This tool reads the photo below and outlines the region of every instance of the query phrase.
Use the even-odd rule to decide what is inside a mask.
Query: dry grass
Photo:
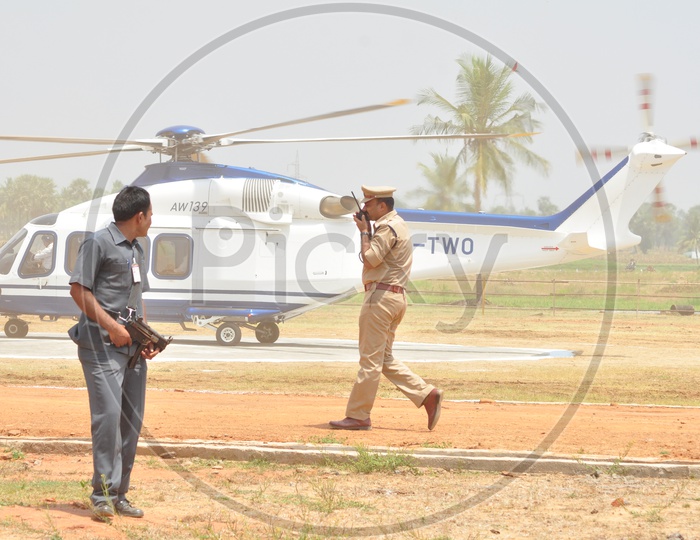
[[[485,362],[420,364],[420,372],[425,379],[447,390],[453,399],[482,399],[549,402],[569,401],[579,387],[584,376],[595,368],[595,378],[584,401],[592,403],[648,403],[674,405],[700,405],[700,373],[695,342],[699,318],[656,314],[616,314],[607,322],[601,313],[563,313],[555,317],[540,313],[527,315],[505,311],[466,312],[458,307],[412,306],[399,330],[398,341],[459,344],[473,346],[556,348],[581,351],[580,357],[565,359],[547,359],[534,362]],[[355,363],[300,363],[296,364],[218,363],[192,361],[184,363],[153,363],[149,372],[150,388],[334,395],[344,395],[356,371]],[[85,386],[78,362],[49,360],[33,361],[0,360],[0,379],[12,385],[49,385],[73,387]],[[282,327],[282,336],[355,339],[359,306],[342,304],[323,308],[287,322]],[[32,321],[31,330],[64,331],[72,322],[43,323]],[[382,397],[399,397],[398,390],[384,383],[379,390]],[[155,325],[165,334],[183,333],[179,325]],[[440,324],[461,330],[450,333],[436,329]],[[214,337],[210,330],[197,329],[197,334]],[[219,376],[211,378],[210,369],[216,369]]]
[[[70,467],[61,469],[51,457],[27,456],[20,460],[0,463],[1,486],[23,484],[23,488],[11,492],[0,487],[0,535],[4,538],[31,538],[70,539],[104,538],[163,540],[168,539],[314,539],[356,537],[405,539],[526,538],[590,539],[613,538],[659,539],[678,531],[688,540],[694,537],[700,506],[700,485],[697,480],[680,481],[632,478],[612,474],[578,477],[555,475],[508,475],[402,467],[389,472],[353,473],[343,466],[288,466],[257,462],[252,464],[195,459],[178,462],[137,458],[138,477],[130,497],[147,512],[144,520],[115,519],[109,524],[98,524],[88,520],[87,493],[80,487],[89,474],[89,459],[75,458]],[[38,477],[46,486],[30,496]],[[66,519],[68,508],[73,519]]]

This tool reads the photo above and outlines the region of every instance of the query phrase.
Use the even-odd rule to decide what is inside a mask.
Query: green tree
[[[655,222],[657,229],[657,247],[661,247],[667,250],[673,250],[677,248],[677,245],[682,234],[683,217],[679,219],[679,213],[677,208],[671,203],[665,202],[664,212],[668,217],[666,220],[659,222],[657,214],[655,214]]]
[[[666,222],[658,222],[656,219],[656,213],[653,207],[650,203],[644,203],[631,219],[629,226],[630,230],[641,237],[641,241],[638,248],[644,253],[653,248],[659,248],[670,249],[677,245],[680,237],[680,225],[684,220],[674,205],[666,202],[665,212],[669,215],[670,219]]]
[[[114,180],[112,187],[111,193],[117,193],[126,186],[119,180]]]
[[[60,204],[61,208],[67,208],[92,199],[93,197],[93,192],[87,179],[78,178],[74,180],[66,187],[61,190],[60,197]]]
[[[52,179],[30,175],[22,175],[15,178],[8,178],[0,187],[0,230],[6,239],[33,218],[56,211],[58,207],[58,200],[55,183]]]
[[[61,209],[68,208],[85,201],[89,201],[103,196],[106,192],[102,189],[93,189],[89,181],[85,179],[79,178],[72,181],[67,187],[62,189],[59,197],[60,201],[59,205]],[[115,180],[112,185],[111,191],[106,193],[115,193],[121,190],[125,185],[118,180]]]
[[[420,105],[431,105],[447,115],[446,120],[438,116],[429,115],[422,125],[412,127],[413,134],[469,134],[478,133],[498,135],[511,135],[531,132],[539,128],[540,122],[532,117],[533,113],[546,109],[527,92],[513,98],[514,88],[510,79],[513,70],[507,66],[497,67],[490,56],[484,58],[466,55],[457,60],[460,69],[456,82],[457,100],[453,103],[433,89],[422,90],[418,95]],[[508,196],[510,192],[515,159],[545,174],[549,173],[549,164],[545,159],[530,151],[526,146],[532,143],[532,136],[522,136],[517,138],[465,139],[457,158],[460,164],[474,177],[473,186],[474,208],[479,212],[482,208],[482,196],[486,194],[490,180],[498,181]]]
[[[683,222],[683,228],[681,237],[678,243],[679,252],[690,252],[694,253],[696,263],[700,266],[700,206],[695,206],[689,210]]]
[[[657,228],[654,220],[654,216],[652,206],[648,203],[644,203],[632,218],[629,225],[630,231],[642,238],[638,247],[645,254],[656,245]]]
[[[555,204],[551,202],[550,197],[544,196],[539,198],[537,202],[538,210],[538,215],[544,216],[548,216],[553,215],[559,212],[559,208]]]
[[[468,186],[464,180],[458,173],[458,167],[457,158],[445,154],[431,153],[433,161],[432,166],[420,163],[419,168],[429,184],[429,188],[420,188],[410,191],[407,196],[421,200],[419,206],[431,209],[449,211],[464,211],[469,208],[466,200],[470,195]]]

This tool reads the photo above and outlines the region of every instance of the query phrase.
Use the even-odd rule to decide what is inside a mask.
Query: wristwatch
[[[370,233],[368,232],[361,232],[361,234],[360,232],[361,236],[370,236]]]

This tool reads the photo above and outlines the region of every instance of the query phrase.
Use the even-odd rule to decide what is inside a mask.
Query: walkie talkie
[[[362,210],[359,202],[354,194],[355,193],[351,191],[352,196],[355,201],[358,208],[358,212],[353,215],[359,220],[362,221],[363,219],[367,221],[369,223],[370,220],[368,212]]]

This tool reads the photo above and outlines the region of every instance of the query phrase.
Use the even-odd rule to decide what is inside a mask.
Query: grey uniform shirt
[[[149,288],[142,249],[137,240],[132,243],[125,238],[114,222],[107,227],[86,238],[80,247],[73,274],[68,283],[78,283],[90,290],[101,307],[115,318],[119,315],[126,316],[126,308],[133,285],[132,268],[134,261],[138,263],[141,277],[141,290],[146,292]],[[80,347],[95,350],[105,347],[113,347],[108,332],[98,324],[82,313],[78,323],[68,331],[71,337]],[[143,316],[142,295],[137,293],[135,302],[138,316]],[[129,354],[129,346],[114,349]]]

